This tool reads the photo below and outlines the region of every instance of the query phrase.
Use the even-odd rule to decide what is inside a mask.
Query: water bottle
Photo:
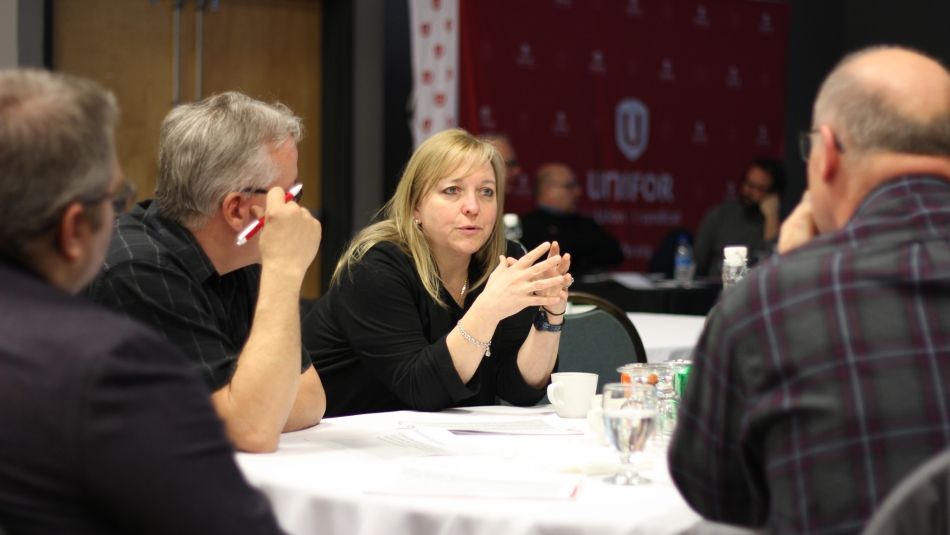
[[[747,270],[747,247],[743,246],[731,246],[723,248],[722,280],[724,290],[735,285],[745,277]]]
[[[519,216],[513,213],[505,213],[503,216],[503,222],[505,229],[506,239],[513,241],[520,241],[523,235],[523,232]]]
[[[693,250],[686,235],[681,235],[676,250],[674,261],[674,278],[680,285],[687,285],[692,280],[695,269],[695,265],[693,259]]]

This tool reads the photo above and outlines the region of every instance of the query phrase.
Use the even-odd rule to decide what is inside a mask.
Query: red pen
[[[260,231],[264,224],[265,217],[261,217],[246,227],[238,236],[236,241],[236,245],[240,246],[245,244],[250,239]],[[302,190],[303,184],[296,184],[287,191],[285,195],[285,202],[288,202],[295,198],[300,192]]]

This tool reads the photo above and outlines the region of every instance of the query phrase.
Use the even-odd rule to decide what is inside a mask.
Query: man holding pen
[[[266,104],[231,91],[173,109],[164,120],[160,138],[159,171],[155,199],[142,202],[118,220],[104,268],[87,292],[93,300],[151,325],[188,356],[212,392],[211,400],[237,449],[262,453],[276,449],[280,433],[312,426],[321,420],[326,404],[323,385],[300,344],[299,298],[302,280],[317,251],[321,235],[320,223],[285,194],[297,184],[297,145],[302,131],[300,119],[282,104]],[[245,243],[238,245],[238,236],[262,216],[267,223]]]

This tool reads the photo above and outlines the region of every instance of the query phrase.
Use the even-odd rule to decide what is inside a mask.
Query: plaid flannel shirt
[[[890,490],[916,466],[950,445],[950,182],[942,177],[908,176],[892,179],[869,193],[845,228],[819,237],[801,248],[767,262],[726,294],[711,315],[694,355],[694,362],[668,458],[674,481],[690,505],[708,519],[753,526],[767,525],[771,533],[853,533],[859,531]]]

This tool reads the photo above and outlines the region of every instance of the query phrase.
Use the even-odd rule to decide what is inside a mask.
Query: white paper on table
[[[544,415],[553,414],[556,409],[550,404],[526,407],[499,405],[461,407],[447,409],[441,412],[444,414],[457,414],[490,415],[518,416],[523,417],[530,415]]]
[[[407,427],[424,427],[444,429],[457,433],[501,434],[510,435],[579,435],[584,433],[583,423],[565,422],[554,415],[542,416],[544,417],[514,418],[499,418],[470,416],[457,419],[421,419],[413,421],[403,420],[399,422],[400,426]]]
[[[587,475],[614,473],[617,469],[616,455],[611,451],[597,452],[605,454],[592,457],[584,454],[583,450],[565,450],[558,450],[559,454],[553,455],[548,451],[537,451],[537,442],[510,442],[518,439],[514,435],[509,438],[497,434],[469,433],[455,434],[447,429],[419,427],[411,429],[404,429],[377,435],[376,440],[405,450],[417,456],[450,455],[459,456],[499,455],[499,449],[506,452],[503,456],[506,460],[519,459],[522,464],[529,463],[536,469],[556,473]],[[475,435],[479,435],[492,442],[486,442],[482,440],[472,441]],[[546,440],[542,436],[535,436],[533,440]]]
[[[433,455],[441,455],[465,453],[473,453],[474,449],[459,442],[458,438],[447,429],[418,427],[409,429],[402,429],[376,436],[377,440],[396,446],[416,451],[418,453]]]
[[[523,462],[485,457],[429,457],[405,460],[396,472],[371,483],[363,491],[367,493],[412,496],[541,499],[569,499],[573,498],[582,479],[580,476],[545,472],[526,468]]]

